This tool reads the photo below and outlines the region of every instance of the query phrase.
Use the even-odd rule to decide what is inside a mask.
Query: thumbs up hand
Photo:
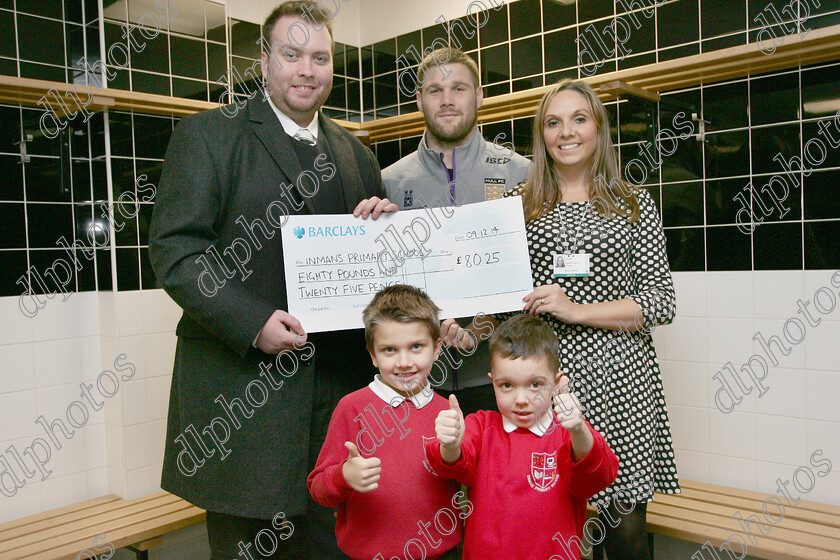
[[[381,460],[375,457],[365,458],[360,454],[355,444],[349,441],[344,443],[348,451],[348,458],[342,466],[342,473],[345,480],[353,489],[361,493],[370,492],[377,489],[381,471]]]
[[[441,455],[444,461],[448,463],[454,463],[460,458],[461,454],[460,449],[463,439],[465,428],[464,416],[455,395],[450,395],[449,400],[450,408],[447,410],[440,411],[435,421],[435,431],[440,447]]]
[[[564,373],[556,387],[557,392],[553,398],[553,407],[555,412],[556,420],[563,428],[570,432],[580,431],[582,429],[588,431],[585,425],[579,401],[575,395],[570,392],[568,378]]]
[[[569,432],[574,462],[582,460],[593,447],[594,441],[592,434],[584,421],[580,403],[577,397],[570,392],[568,379],[567,375],[562,375],[556,388],[558,392],[553,399],[553,405],[557,423]]]

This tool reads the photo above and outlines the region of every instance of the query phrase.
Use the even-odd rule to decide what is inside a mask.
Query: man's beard
[[[426,115],[425,122],[428,132],[441,144],[454,145],[458,145],[467,137],[477,124],[477,115],[475,112],[473,118],[469,120],[465,118],[462,122],[449,132],[447,132],[440,127]]]

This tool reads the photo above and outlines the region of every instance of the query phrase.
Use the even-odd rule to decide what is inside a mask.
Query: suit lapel
[[[319,118],[320,131],[325,134],[325,139],[328,144],[344,188],[346,209],[347,213],[352,213],[359,201],[365,198],[365,194],[361,179],[361,174],[354,153],[353,146],[349,143],[356,140],[350,139],[345,135],[338,125],[321,114]]]
[[[308,213],[315,214],[312,198],[303,196],[297,188],[297,179],[302,171],[301,167],[292,144],[292,140],[285,132],[277,117],[267,102],[256,99],[249,102],[249,119],[254,132],[286,178],[299,195]]]

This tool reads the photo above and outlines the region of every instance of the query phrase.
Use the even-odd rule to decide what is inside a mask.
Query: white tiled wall
[[[120,388],[123,404],[114,424],[114,437],[122,441],[121,463],[109,466],[119,478],[116,483],[127,498],[139,497],[160,490],[160,479],[171,375],[175,349],[174,329],[180,316],[180,310],[162,290],[116,293],[115,324],[120,354],[124,353],[136,368],[136,374]]]
[[[817,478],[814,488],[802,498],[840,505],[840,409],[835,402],[840,390],[840,364],[837,343],[840,339],[840,305],[824,315],[810,305],[817,327],[811,327],[802,315],[797,314],[797,300],[811,301],[819,288],[828,287],[839,300],[839,290],[831,285],[832,271],[764,271],[758,272],[674,273],[677,296],[677,318],[655,338],[661,364],[680,477],[695,480],[777,494],[777,479],[789,480],[798,467],[811,466],[811,454],[820,449],[833,466],[828,476]],[[754,387],[729,415],[718,410],[713,397],[721,384],[712,378],[729,361],[737,371],[756,353],[768,361],[769,371],[762,382],[768,390],[760,397]],[[699,545],[656,536],[656,560],[687,558],[696,553]],[[787,357],[776,350],[779,366],[774,366],[760,344],[752,339],[758,331],[767,339],[776,334],[791,348]],[[807,334],[801,344],[789,345],[782,332],[786,321],[795,316],[804,322]],[[824,293],[825,310],[831,303]]]
[[[3,454],[26,484],[11,497],[0,496],[0,522],[109,493],[132,499],[159,490],[166,417],[175,344],[174,329],[181,311],[161,289],[142,292],[108,293],[76,293],[64,301],[53,299],[31,320],[19,312],[17,298],[0,298],[0,365],[3,382],[0,397],[0,451],[14,447],[21,454],[38,436],[48,442],[49,437],[35,421],[42,414],[49,423],[60,418],[71,437],[66,439],[57,425],[54,431],[61,449],[50,443],[51,456],[44,467],[52,471],[44,481],[39,474],[26,478],[8,451]],[[113,397],[103,398],[96,388],[97,378],[105,370],[115,371],[120,387]],[[83,382],[92,385],[95,400],[104,404],[98,412],[83,398],[80,386]],[[68,406],[75,401],[82,402],[69,410],[81,427],[75,428],[67,420]],[[126,368],[129,362],[137,372],[125,382],[121,376],[130,376],[130,370],[116,371],[116,367]],[[14,479],[4,474],[3,481],[10,490]],[[24,457],[25,465],[34,470],[31,459]],[[126,354],[118,364],[114,363],[119,354]]]
[[[761,272],[674,273],[677,296],[677,319],[656,338],[681,477],[775,493],[777,477],[790,478],[797,467],[810,465],[811,454],[820,449],[833,466],[831,475],[819,479],[807,499],[838,504],[840,469],[840,410],[835,401],[840,387],[837,342],[840,338],[840,305],[824,315],[810,305],[817,327],[809,326],[803,315],[797,314],[797,300],[812,301],[818,289],[826,287],[840,300],[839,290],[831,285],[832,271],[765,271]],[[737,395],[744,400],[727,414],[717,409],[714,397],[721,384],[712,378],[728,361],[738,370],[751,393]],[[756,353],[768,362],[769,370],[762,383],[768,390],[761,396],[740,368]],[[776,367],[753,337],[759,330],[767,339],[776,334],[791,348],[788,357],[776,352],[780,363]],[[800,318],[806,329],[804,341],[794,345],[786,341],[783,328],[788,318]],[[823,293],[825,310],[831,300]]]

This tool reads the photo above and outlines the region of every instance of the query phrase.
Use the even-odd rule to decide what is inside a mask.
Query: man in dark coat
[[[162,487],[208,511],[208,532],[213,560],[239,558],[335,558],[334,518],[329,510],[316,510],[307,494],[306,477],[317,457],[333,407],[342,395],[367,384],[373,374],[361,330],[307,335],[297,320],[288,313],[280,228],[288,214],[325,214],[354,213],[362,219],[397,210],[386,198],[379,167],[370,149],[318,111],[330,93],[332,81],[332,37],[329,22],[317,19],[320,14],[300,1],[279,5],[266,20],[262,71],[269,99],[260,94],[241,106],[233,105],[183,118],[175,130],[169,145],[151,225],[149,254],[158,280],[184,311],[176,332],[178,339],[172,381]]]

